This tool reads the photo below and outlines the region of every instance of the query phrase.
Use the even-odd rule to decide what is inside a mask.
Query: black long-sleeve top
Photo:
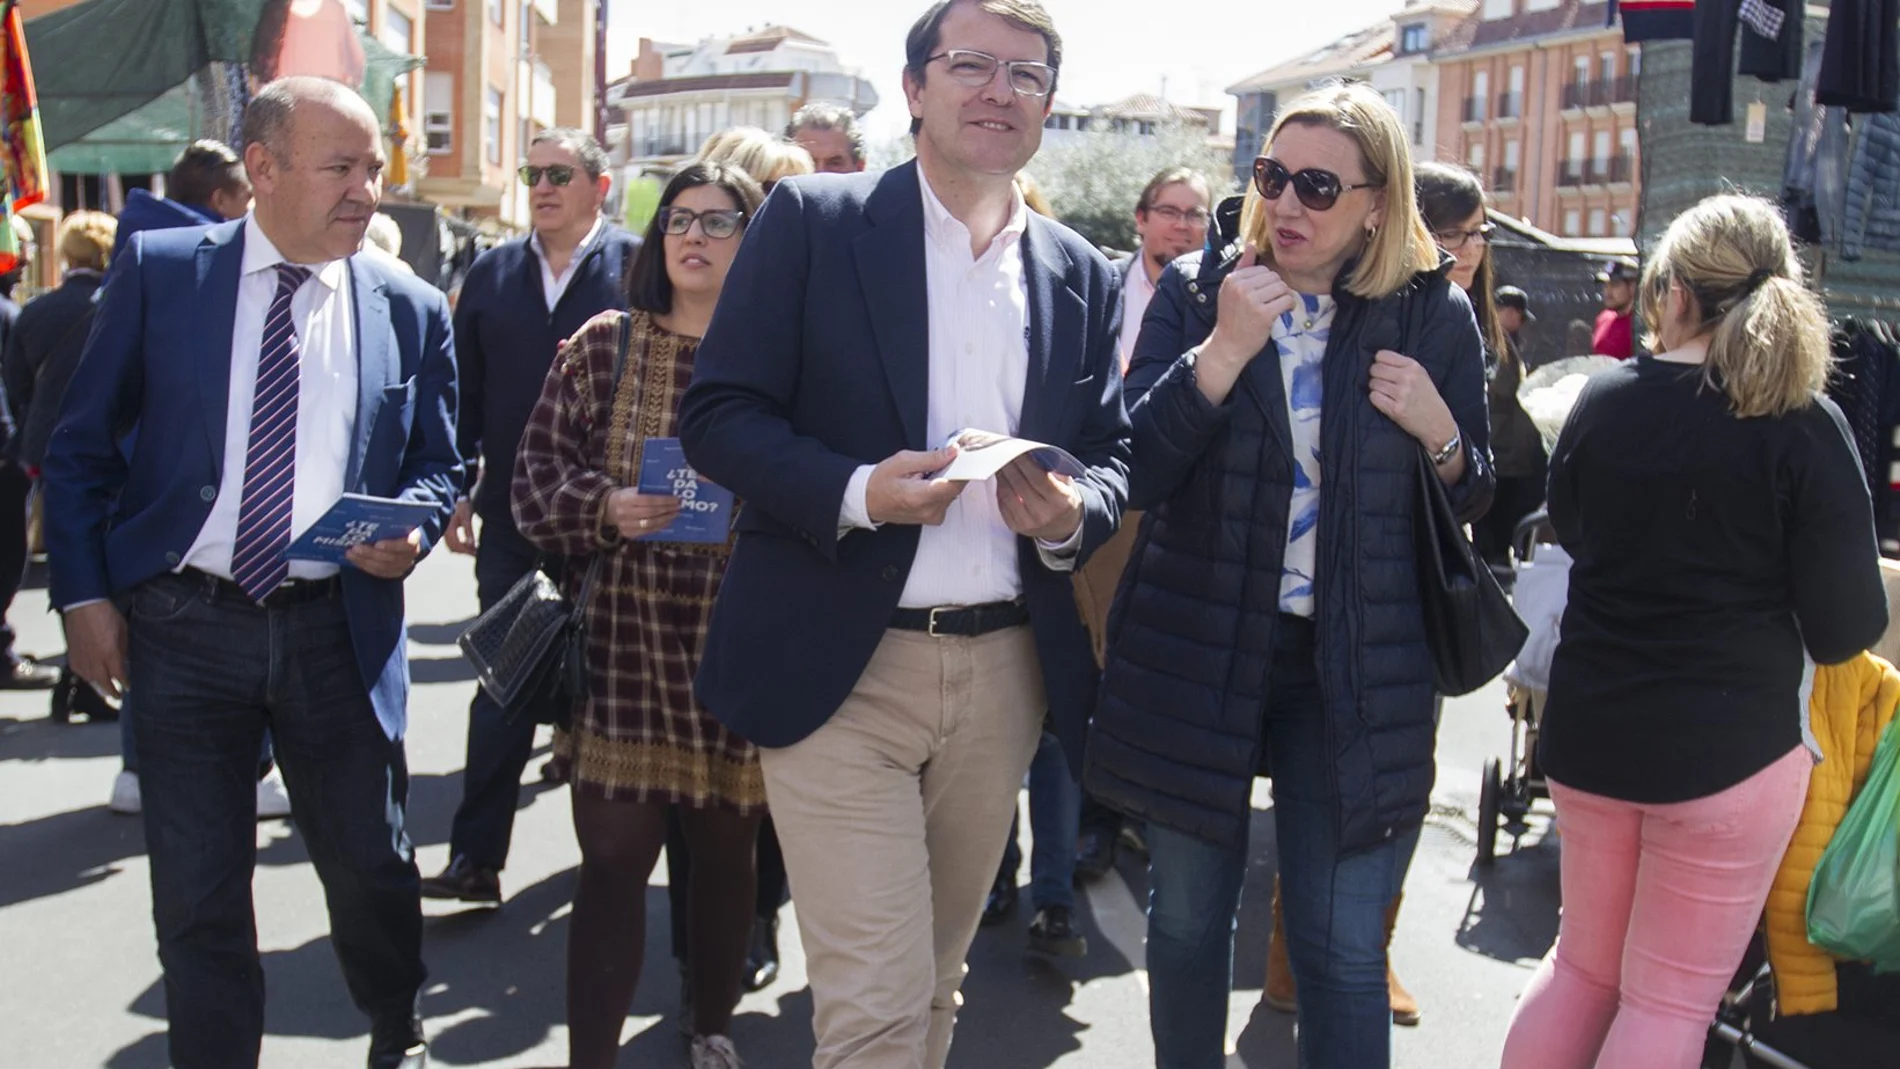
[[[1570,417],[1551,457],[1549,511],[1561,543],[1574,559],[1560,643],[1555,655],[1539,750],[1545,774],[1567,786],[1632,802],[1665,803],[1705,797],[1741,782],[1801,744],[1800,697],[1803,645],[1818,663],[1844,662],[1874,644],[1886,627],[1888,615],[1867,488],[1845,419],[1825,398],[1783,417],[1737,418],[1725,393],[1704,383],[1701,368],[1644,357],[1592,379]]]

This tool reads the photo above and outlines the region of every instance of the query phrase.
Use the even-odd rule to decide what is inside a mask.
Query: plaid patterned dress
[[[612,798],[754,812],[766,805],[756,748],[727,731],[695,699],[691,688],[730,547],[624,540],[606,521],[605,499],[614,490],[637,484],[645,439],[675,436],[679,405],[692,376],[697,341],[664,330],[644,311],[630,314],[628,355],[618,389],[612,385],[621,312],[602,313],[565,344],[557,357],[522,439],[512,490],[514,516],[523,534],[540,548],[568,558],[566,592],[575,597],[593,556],[605,554],[588,613],[589,698],[575,710],[569,742],[575,787]]]

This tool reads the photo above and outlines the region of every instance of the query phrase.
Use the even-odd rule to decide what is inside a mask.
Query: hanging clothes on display
[[[1614,28],[1621,17],[1626,43],[1636,43],[1655,40],[1686,40],[1694,37],[1694,0],[1609,0],[1606,26]]]
[[[1816,100],[1816,84],[1825,43],[1817,38],[1809,42],[1801,79],[1791,104],[1792,116],[1791,131],[1784,172],[1782,200],[1784,212],[1793,235],[1799,240],[1839,249],[1846,198],[1846,169],[1850,140],[1845,109],[1819,105]]]
[[[1710,126],[1733,122],[1733,80],[1730,71],[1770,82],[1800,78],[1802,63],[1802,0],[1702,0],[1693,6],[1693,75],[1689,121]],[[1736,58],[1738,34],[1740,38],[1740,59]]]
[[[1826,390],[1848,421],[1872,497],[1876,526],[1884,550],[1900,536],[1900,514],[1895,511],[1891,470],[1895,457],[1893,434],[1900,421],[1900,340],[1892,323],[1846,317],[1835,324],[1830,337],[1836,365]]]
[[[1841,257],[1848,261],[1859,260],[1867,248],[1900,253],[1900,181],[1895,178],[1900,172],[1900,112],[1856,116],[1852,156],[1847,168],[1845,210],[1842,222]]]
[[[1826,31],[1826,49],[1818,83],[1817,99],[1824,105],[1841,106],[1853,112],[1894,112],[1900,101],[1900,0],[1833,0]]]

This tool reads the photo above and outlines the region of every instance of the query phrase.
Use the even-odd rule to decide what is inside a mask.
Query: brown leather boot
[[[1272,898],[1272,923],[1266,979],[1262,999],[1270,1008],[1283,1013],[1296,1012],[1296,985],[1286,945],[1286,935],[1279,880],[1276,874]]]
[[[1417,1001],[1405,988],[1390,965],[1390,947],[1403,897],[1402,893],[1394,897],[1388,908],[1386,918],[1386,930],[1388,954],[1388,981],[1389,999],[1393,1024],[1410,1027],[1419,1025],[1421,1016]]]

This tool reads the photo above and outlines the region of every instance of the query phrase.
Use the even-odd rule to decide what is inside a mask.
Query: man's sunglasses
[[[742,228],[746,214],[738,209],[710,210],[696,212],[690,209],[669,206],[661,208],[656,217],[662,234],[676,236],[682,236],[688,233],[696,219],[699,223],[702,233],[709,239],[729,239]]]
[[[551,185],[558,187],[567,187],[573,180],[577,171],[573,166],[556,164],[544,167],[529,165],[524,165],[519,168],[517,173],[523,185],[532,188],[539,184],[541,178],[545,175]]]
[[[1262,197],[1269,202],[1278,201],[1290,183],[1300,203],[1311,211],[1326,211],[1333,207],[1341,195],[1354,190],[1382,188],[1379,183],[1346,184],[1333,172],[1315,168],[1291,172],[1276,160],[1264,156],[1255,158],[1253,168],[1254,185]]]

